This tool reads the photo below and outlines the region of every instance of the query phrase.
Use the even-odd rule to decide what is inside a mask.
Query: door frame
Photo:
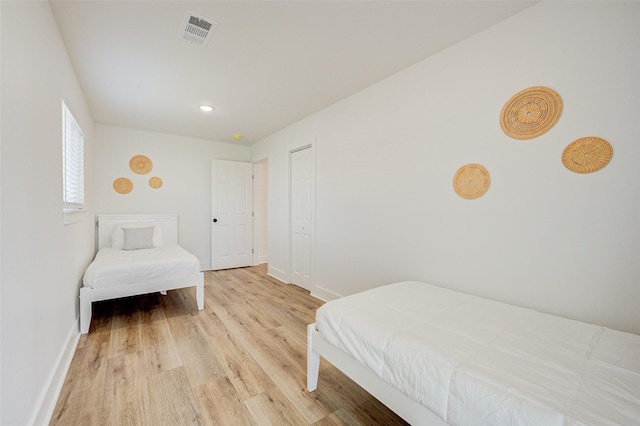
[[[269,156],[252,162],[254,179],[253,180],[253,209],[254,213],[253,220],[253,244],[254,250],[253,265],[258,265],[263,263],[261,257],[266,255],[267,259],[266,263],[269,263],[269,204],[268,200],[269,194],[270,176],[269,165],[270,161]],[[260,182],[260,178],[256,179],[256,165],[265,165],[266,172],[264,176],[260,176],[264,179],[264,182]],[[266,203],[263,207],[264,211],[258,212],[256,206],[258,200],[264,197],[265,195],[267,199]],[[261,252],[258,247],[262,243],[266,244],[266,254]],[[266,241],[261,240],[266,234]],[[262,212],[263,217],[259,217]],[[263,225],[258,226],[257,224]]]
[[[315,274],[316,234],[316,154],[315,147],[316,143],[309,143],[290,150],[288,154],[289,177],[288,188],[289,192],[288,196],[289,200],[288,213],[289,252],[289,277],[288,282],[293,285],[293,234],[292,230],[293,224],[292,210],[293,206],[292,199],[292,179],[293,175],[292,160],[292,155],[297,152],[310,148],[311,162],[311,172],[310,170],[311,179],[310,198],[311,196],[310,217],[311,226],[309,263],[309,288],[315,289]]]

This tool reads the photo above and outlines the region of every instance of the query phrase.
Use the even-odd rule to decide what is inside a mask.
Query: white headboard
[[[157,222],[161,224],[162,230],[163,241],[178,243],[178,233],[177,214],[97,214],[98,226],[98,249],[110,245],[110,239],[111,231],[114,225],[122,223]]]

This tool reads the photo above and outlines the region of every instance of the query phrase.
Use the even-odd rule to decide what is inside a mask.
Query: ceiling
[[[370,85],[491,26],[536,3],[529,1],[304,1],[100,1],[94,0],[74,1],[50,0],[51,7],[94,120],[99,123],[244,145],[250,145]],[[208,46],[193,45],[178,36],[187,10],[219,23]],[[198,108],[203,103],[216,109],[206,114]],[[235,140],[232,135],[243,135],[242,141]]]

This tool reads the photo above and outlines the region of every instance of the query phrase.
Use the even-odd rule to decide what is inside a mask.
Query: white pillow
[[[120,250],[124,248],[124,233],[123,228],[137,228],[154,227],[153,234],[153,246],[156,247],[163,245],[162,229],[159,222],[135,222],[133,223],[120,223],[113,226],[110,238],[112,248]]]
[[[123,228],[124,237],[123,250],[130,250],[149,249],[154,247],[153,242],[153,238],[154,226],[148,226],[150,227],[139,228],[141,227],[127,228],[128,227]]]

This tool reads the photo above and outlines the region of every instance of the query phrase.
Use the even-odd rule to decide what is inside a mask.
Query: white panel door
[[[252,265],[252,163],[212,160],[212,169],[211,264],[212,270],[224,269],[248,266]]]
[[[311,147],[291,153],[291,246],[292,254],[291,258],[292,278],[292,283],[311,291],[311,271],[312,199]]]

